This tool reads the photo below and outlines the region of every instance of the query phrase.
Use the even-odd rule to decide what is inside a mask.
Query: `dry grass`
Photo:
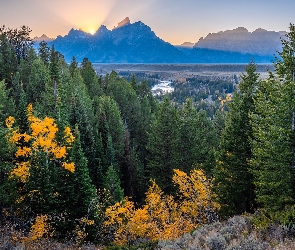
[[[227,221],[222,223],[218,222],[210,225],[203,226],[190,234],[186,234],[174,241],[159,241],[158,245],[158,249],[169,250],[185,249],[204,250],[282,250],[280,249],[289,250],[295,250],[295,244],[293,236],[290,232],[289,229],[278,225],[267,229],[268,230],[256,229],[251,225],[251,217],[243,216],[234,216]]]
[[[181,237],[172,241],[159,241],[156,249],[171,250],[185,249],[188,250],[283,250],[295,250],[294,232],[289,228],[277,225],[264,230],[260,229],[255,229],[252,224],[250,216],[235,216],[222,223],[218,222],[208,225],[204,225],[193,232],[185,234]],[[61,243],[53,239],[43,239],[36,241],[31,241],[26,238],[24,232],[18,231],[11,225],[7,225],[0,228],[0,249],[7,250],[37,250],[41,249],[48,250],[96,250],[103,249],[103,247],[90,244],[78,245],[73,243],[73,242]],[[121,248],[123,249],[137,249],[134,245],[133,247]],[[147,246],[145,247],[141,246],[141,249],[153,249]]]
[[[77,245],[70,243],[60,243],[55,240],[51,239],[42,239],[35,241],[30,240],[26,237],[24,232],[19,231],[15,229],[13,225],[8,225],[0,227],[0,249],[7,250],[41,250],[39,249],[46,250],[84,250],[100,250],[104,248],[97,246],[91,244]]]

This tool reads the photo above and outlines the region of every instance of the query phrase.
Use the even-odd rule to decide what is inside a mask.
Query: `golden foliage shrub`
[[[49,233],[49,228],[50,228],[47,222],[48,218],[48,216],[46,215],[38,215],[36,218],[34,223],[31,227],[31,229],[29,235],[29,240],[33,240],[31,241],[37,240],[45,235]]]
[[[170,195],[165,195],[158,185],[153,180],[151,186],[146,194],[145,205],[141,208],[136,209],[134,203],[126,198],[121,202],[107,208],[105,214],[106,219],[104,225],[110,233],[114,231],[114,243],[121,245],[132,243],[139,239],[146,239],[154,241],[160,239],[173,239],[177,238],[183,234],[192,230],[199,226],[200,224],[207,223],[210,215],[219,209],[219,204],[212,201],[211,180],[206,178],[205,173],[201,170],[191,170],[190,176],[179,170],[174,170],[173,182],[179,187],[179,191],[177,199]]]

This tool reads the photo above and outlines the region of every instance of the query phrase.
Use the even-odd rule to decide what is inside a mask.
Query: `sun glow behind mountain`
[[[73,1],[70,5],[65,3],[67,1],[61,1],[56,4],[58,5],[54,7],[48,2],[43,2],[48,12],[55,16],[55,20],[61,25],[57,26],[60,28],[59,34],[66,34],[71,28],[78,29],[82,30],[92,35],[94,35],[98,29],[101,25],[106,23],[107,20],[109,20],[114,8],[116,5],[116,0],[104,1],[91,0],[87,0],[87,4],[80,4],[83,2],[77,1]],[[54,37],[55,36],[47,32],[50,36]]]
[[[96,31],[95,29],[91,28],[89,30],[89,34],[94,35]]]

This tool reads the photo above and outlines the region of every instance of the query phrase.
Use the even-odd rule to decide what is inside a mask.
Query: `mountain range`
[[[111,30],[103,25],[92,35],[81,30],[71,29],[67,35],[63,36],[58,36],[55,40],[46,40],[50,46],[54,44],[56,50],[60,51],[64,55],[67,62],[71,61],[74,55],[79,63],[86,57],[94,63],[247,63],[253,59],[258,63],[271,63],[277,50],[280,50],[281,44],[280,38],[283,38],[286,32],[282,32],[268,31],[260,28],[250,33],[246,28],[240,27],[233,30],[222,31],[217,33],[209,33],[205,38],[201,38],[197,43],[186,42],[178,46],[174,46],[158,37],[149,26],[140,21],[133,23],[127,17]],[[38,42],[40,39],[34,39]]]

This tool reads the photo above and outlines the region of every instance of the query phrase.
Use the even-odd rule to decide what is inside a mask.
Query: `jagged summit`
[[[91,35],[81,29],[76,29],[72,28],[65,37],[69,37],[73,39],[84,38],[88,36],[89,36]]]
[[[226,30],[225,33],[248,33],[249,31],[244,27],[240,27],[236,28],[232,30]]]
[[[110,32],[111,32],[105,25],[101,25],[95,33],[94,36],[97,36],[106,34]]]
[[[44,42],[46,42],[55,40],[52,38],[50,38],[44,34],[41,35],[43,36],[37,37],[37,36],[32,39],[36,42],[46,41]]]
[[[126,17],[126,18],[119,22],[118,25],[113,28],[113,30],[114,30],[121,27],[131,24],[129,17]]]

